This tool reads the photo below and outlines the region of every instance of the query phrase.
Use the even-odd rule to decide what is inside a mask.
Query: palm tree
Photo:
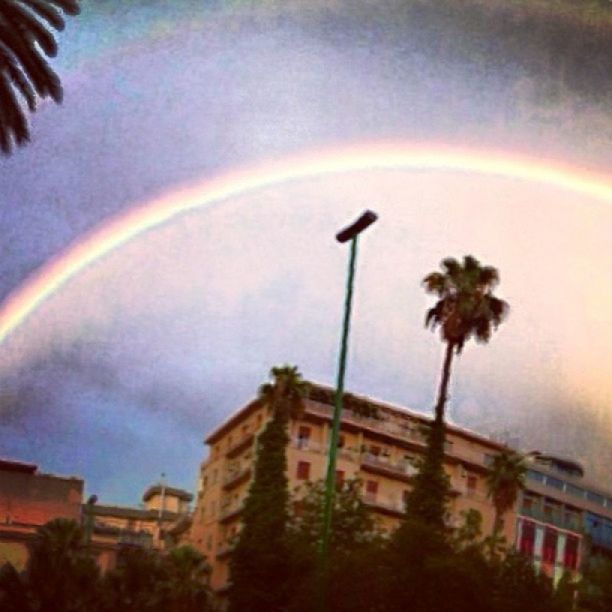
[[[431,272],[423,280],[426,292],[436,295],[440,300],[426,313],[426,326],[434,330],[440,326],[442,340],[446,343],[445,357],[435,410],[435,421],[443,423],[453,355],[460,354],[466,342],[473,336],[477,342],[487,343],[492,334],[508,313],[507,303],[491,294],[499,281],[498,270],[489,266],[482,266],[472,255],[464,256],[463,264],[452,258],[445,259],[441,262],[442,272]]]
[[[517,499],[519,491],[525,488],[525,477],[527,469],[521,456],[515,453],[506,451],[496,455],[491,465],[487,478],[488,497],[492,499],[495,510],[495,514],[491,538],[493,544],[497,541],[503,527],[503,515],[513,507]]]
[[[30,591],[40,610],[59,610],[70,612],[91,609],[91,605],[96,593],[98,577],[98,569],[93,559],[89,556],[81,528],[75,521],[63,518],[58,518],[50,521],[38,529],[31,547],[30,555],[26,569],[26,578]]]
[[[63,14],[74,15],[79,13],[78,0],[0,0],[0,147],[4,153],[10,153],[13,143],[21,145],[29,140],[29,129],[23,106],[24,101],[30,111],[35,111],[37,97],[45,98],[50,97],[56,102],[60,103],[62,99],[62,90],[59,78],[47,63],[47,57],[54,57],[57,52],[57,45],[51,30],[61,31],[65,24]]]
[[[408,518],[419,520],[435,529],[444,530],[445,526],[446,505],[450,492],[450,484],[443,468],[444,452],[444,414],[453,356],[461,352],[466,341],[472,337],[481,342],[487,342],[495,328],[499,325],[507,313],[508,307],[505,302],[493,296],[492,292],[500,279],[495,268],[483,266],[472,256],[465,256],[462,264],[453,258],[444,259],[441,264],[443,272],[432,272],[423,279],[426,292],[435,294],[440,300],[426,313],[426,326],[433,329],[440,327],[442,339],[446,344],[446,351],[435,411],[435,418],[428,435],[428,447],[418,472],[414,479],[413,488],[407,499],[406,510]]]

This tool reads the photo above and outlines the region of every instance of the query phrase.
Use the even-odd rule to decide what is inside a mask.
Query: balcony
[[[226,458],[232,458],[238,455],[252,445],[255,437],[254,433],[250,433],[245,435],[239,440],[229,447],[226,452]]]
[[[370,453],[364,453],[361,457],[361,468],[365,471],[382,475],[388,477],[401,480],[408,483],[411,482],[412,478],[418,471],[416,467],[406,460],[392,461],[387,457],[378,455],[374,455]]]
[[[387,442],[396,445],[400,442],[404,442],[404,445],[418,452],[424,451],[427,443],[427,438],[422,425],[418,422],[409,422],[401,419],[375,418],[360,416],[348,410],[343,410],[341,420],[343,428],[357,430],[385,437]],[[478,467],[483,471],[487,471],[486,462],[486,452],[482,451],[475,451],[468,448],[457,448],[457,444],[448,440],[445,444],[445,452],[448,458],[469,463]],[[332,408],[318,404],[308,403],[306,413],[321,419],[331,420]]]
[[[395,499],[387,498],[378,495],[365,493],[363,497],[363,500],[366,506],[377,512],[397,518],[402,518],[404,515],[404,503]]]
[[[578,516],[572,517],[563,516],[560,512],[545,512],[541,509],[536,507],[529,508],[524,506],[520,508],[519,514],[522,516],[527,517],[546,524],[550,524],[565,530],[572,531],[578,533],[582,531],[582,527]]]
[[[248,466],[244,468],[231,471],[225,475],[223,482],[223,489],[227,491],[245,482],[250,478],[251,474],[251,468],[252,467]]]
[[[223,559],[229,557],[234,549],[236,545],[236,540],[233,540],[229,542],[224,542],[219,545],[217,549],[216,558],[219,559]]]
[[[243,502],[241,501],[239,502],[229,503],[221,506],[220,510],[219,519],[219,523],[226,523],[230,522],[236,518],[240,515],[243,509]]]
[[[329,446],[330,445],[312,441],[308,439],[293,438],[291,441],[291,448],[313,453],[327,455]],[[348,461],[359,462],[359,452],[354,449],[339,447],[337,451],[337,457]]]

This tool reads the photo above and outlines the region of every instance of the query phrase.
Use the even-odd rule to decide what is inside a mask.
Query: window
[[[520,552],[532,558],[534,553],[535,531],[535,524],[530,521],[523,521],[522,524],[521,536],[520,540],[519,547]]]
[[[306,426],[300,426],[298,432],[298,437],[297,444],[298,448],[303,449],[308,448],[311,432],[311,428]]]
[[[297,480],[308,480],[310,471],[310,463],[305,461],[299,461],[297,465]]]
[[[564,554],[564,566],[568,569],[573,570],[577,570],[578,561],[578,557],[579,539],[574,536],[568,535],[566,541],[565,549]]]
[[[550,528],[546,528],[544,535],[542,562],[550,564],[554,564],[556,559],[556,552],[558,536],[556,531]]]
[[[367,480],[366,483],[366,500],[375,501],[377,496],[378,488],[378,481]]]
[[[590,501],[602,506],[604,505],[604,497],[601,495],[591,491],[586,491],[586,498]]]
[[[544,483],[545,477],[542,473],[534,471],[535,470],[528,470],[527,474],[527,478],[530,480],[541,483]]]
[[[377,445],[370,445],[369,450],[370,454],[371,454],[376,457],[378,457],[380,455],[381,451],[381,447]]]
[[[585,491],[581,488],[571,484],[567,483],[566,486],[566,492],[573,496],[580,498],[584,498]]]
[[[555,478],[549,475],[546,479],[546,484],[551,487],[555,488],[559,490],[563,490],[564,488],[564,483],[562,480]]]
[[[344,435],[340,435],[338,441],[338,448],[344,448],[345,446],[345,439]]]
[[[476,475],[469,474],[467,477],[467,490],[468,494],[473,494],[476,492],[478,480]]]

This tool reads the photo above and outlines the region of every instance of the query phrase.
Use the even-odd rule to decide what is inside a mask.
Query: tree
[[[82,530],[75,521],[59,517],[50,521],[38,529],[32,545],[25,573],[26,582],[36,610],[70,612],[91,610],[97,594],[98,569],[94,560],[90,557],[84,541]]]
[[[62,90],[59,78],[49,65],[46,58],[55,56],[57,52],[57,45],[51,30],[61,31],[65,24],[63,14],[74,15],[79,13],[78,0],[1,0],[0,5],[0,147],[4,153],[9,154],[14,144],[22,145],[29,140],[29,129],[23,106],[24,101],[30,111],[36,110],[37,97],[45,98],[49,97],[59,104],[62,99]]]
[[[407,511],[412,515],[439,529],[444,529],[445,506],[449,491],[449,483],[443,469],[444,447],[444,418],[453,356],[461,353],[466,342],[473,337],[476,341],[486,343],[508,312],[508,304],[492,295],[500,279],[496,268],[481,265],[474,257],[467,255],[460,264],[454,257],[443,260],[441,264],[443,272],[432,272],[423,279],[425,292],[435,294],[439,298],[435,305],[426,312],[425,324],[432,329],[440,328],[442,340],[447,344],[435,408],[435,417],[428,434],[428,448],[419,472],[415,477],[414,485],[407,501]]]
[[[303,409],[303,398],[307,395],[308,385],[303,381],[297,367],[286,366],[272,368],[270,374],[274,382],[261,385],[258,400],[270,410],[271,418],[257,440],[257,454],[254,467],[254,476],[243,508],[243,525],[231,561],[231,585],[229,594],[230,610],[243,612],[263,610],[274,612],[283,608],[289,595],[286,585],[290,574],[289,552],[287,546],[287,528],[289,520],[289,494],[288,489],[286,449],[289,440],[287,429],[289,419],[298,417]]]
[[[385,540],[372,515],[361,496],[362,483],[357,479],[351,479],[340,484],[334,498],[329,551],[329,588],[327,596],[327,608],[334,611],[371,612],[381,609],[381,604],[386,598],[380,560],[383,556]],[[323,530],[323,518],[321,510],[325,493],[325,482],[321,480],[314,483],[309,483],[295,492],[289,540],[291,549],[293,572],[291,586],[293,594],[289,608],[291,612],[310,612],[317,598],[319,583],[318,549]]]
[[[503,515],[513,507],[517,499],[519,491],[524,488],[526,469],[521,456],[512,452],[503,452],[495,456],[486,480],[488,495],[492,500],[495,510],[495,514],[491,537],[492,553],[503,527]]]
[[[439,299],[426,315],[426,326],[434,330],[439,327],[442,339],[446,344],[446,351],[435,410],[435,422],[443,422],[453,355],[461,353],[466,342],[473,336],[477,342],[488,343],[493,331],[504,319],[508,311],[507,303],[491,294],[499,281],[498,270],[489,266],[482,266],[472,255],[464,256],[462,264],[453,258],[444,259],[441,263],[443,272],[433,272],[427,275],[423,281],[426,292],[436,295]]]
[[[609,612],[612,608],[612,560],[597,556],[590,559],[585,568],[584,575],[579,585],[578,590],[580,609],[591,612]]]
[[[163,559],[163,567],[165,578],[158,587],[162,594],[162,604],[158,609],[172,610],[174,612],[204,612],[208,607],[208,591],[207,582],[210,569],[203,555],[190,546],[185,545],[171,550]]]

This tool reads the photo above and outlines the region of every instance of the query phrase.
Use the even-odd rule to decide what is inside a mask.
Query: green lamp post
[[[325,611],[326,605],[327,577],[327,562],[335,491],[337,451],[341,416],[343,405],[344,383],[349,332],[358,237],[360,233],[376,221],[378,217],[374,212],[367,210],[352,224],[342,230],[335,236],[339,243],[350,242],[350,251],[342,333],[340,346],[337,381],[331,433],[329,443],[328,463],[326,476],[323,515],[323,530],[319,549],[321,578],[320,583],[320,609]]]

